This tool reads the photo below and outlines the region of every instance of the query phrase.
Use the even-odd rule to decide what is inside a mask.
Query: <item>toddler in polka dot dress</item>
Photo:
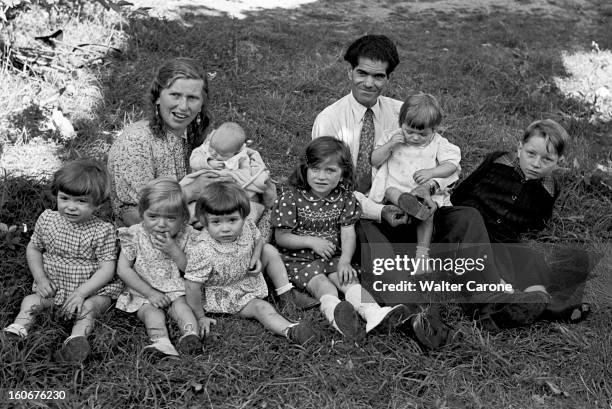
[[[355,224],[360,216],[360,206],[352,192],[354,172],[349,149],[343,142],[332,137],[319,137],[310,142],[300,163],[289,177],[289,187],[277,200],[273,215],[276,243],[280,250],[291,281],[297,286],[306,289],[320,301],[320,309],[333,327],[348,339],[358,344],[364,340],[366,334],[374,330],[385,330],[393,327],[408,317],[408,308],[402,304],[392,307],[380,307],[360,284],[358,278],[358,267],[351,264],[356,247]],[[345,301],[340,301],[338,291],[344,293]]]

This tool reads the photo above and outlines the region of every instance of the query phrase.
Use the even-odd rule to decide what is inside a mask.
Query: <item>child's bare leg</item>
[[[261,257],[262,267],[274,285],[276,293],[284,304],[290,303],[301,309],[306,309],[314,307],[318,305],[318,301],[301,292],[297,291],[289,281],[286,268],[277,249],[273,246],[269,244],[265,244],[262,251]]]
[[[277,335],[285,336],[292,342],[300,344],[304,344],[309,341],[316,338],[316,335],[309,324],[307,322],[293,323],[289,321],[277,312],[271,304],[264,300],[258,299],[252,299],[239,313],[240,316],[246,318],[253,318],[257,320],[267,329]]]
[[[307,288],[321,302],[320,309],[324,315],[333,327],[349,339],[358,343],[362,342],[365,336],[365,330],[362,322],[354,308],[349,302],[339,300],[337,287],[331,279],[324,274],[318,274],[309,281]]]
[[[4,329],[7,332],[23,337],[27,336],[27,332],[30,326],[33,316],[33,311],[36,307],[47,308],[51,307],[53,303],[52,299],[44,298],[35,292],[23,298],[21,305],[20,310],[13,323]]]
[[[246,318],[253,318],[259,321],[265,328],[278,335],[283,335],[286,328],[293,324],[277,312],[271,304],[264,300],[258,299],[252,299],[239,313],[240,316]]]
[[[386,189],[385,194],[385,198],[390,202],[395,205],[398,205],[399,201],[399,198],[403,192],[397,188],[393,187],[390,187]]]
[[[345,298],[366,322],[366,333],[375,329],[379,329],[385,331],[393,328],[409,316],[408,308],[404,305],[397,305],[393,307],[381,307],[367,290],[363,288],[356,277],[349,283],[341,283],[338,276],[338,273],[334,272],[328,276],[330,281],[342,292],[345,294]]]
[[[76,319],[71,332],[71,337],[80,336],[87,336],[92,332],[95,319],[110,306],[111,302],[110,297],[106,296],[93,295],[84,301],[80,317],[79,315]]]
[[[144,324],[152,344],[146,347],[148,349],[154,349],[168,355],[173,355],[178,356],[178,352],[170,342],[166,325],[165,313],[160,309],[150,304],[145,304],[137,311],[137,316]]]
[[[177,344],[179,351],[189,354],[203,351],[202,350],[202,345],[198,335],[198,327],[197,320],[193,311],[188,305],[184,296],[181,296],[174,301],[169,309],[169,313],[173,319],[177,322],[182,335]]]
[[[65,340],[61,348],[56,352],[54,356],[56,360],[66,362],[81,362],[85,360],[90,352],[90,347],[86,337],[92,332],[96,317],[109,307],[111,302],[110,297],[106,296],[93,295],[85,300],[80,314],[76,319],[72,329],[71,335]]]
[[[419,260],[418,265],[413,274],[421,275],[430,271],[428,264],[429,256],[429,252],[433,230],[433,214],[428,218],[419,223],[416,228],[417,236],[417,243],[415,259]]]
[[[166,320],[164,312],[160,309],[148,303],[143,305],[137,312],[137,316],[145,325],[147,333],[152,341],[161,338],[168,338],[168,333],[166,325]]]

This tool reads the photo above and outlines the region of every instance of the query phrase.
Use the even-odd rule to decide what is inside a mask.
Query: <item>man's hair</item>
[[[98,206],[105,202],[108,198],[110,194],[110,180],[105,166],[99,162],[91,159],[78,159],[67,163],[54,173],[52,185],[52,191],[55,196],[60,191],[71,196],[89,196],[93,205]]]
[[[544,138],[548,152],[550,152],[550,147],[553,148],[558,156],[563,156],[566,146],[568,146],[570,142],[570,138],[566,130],[560,125],[552,119],[546,119],[544,120],[538,120],[533,122],[526,128],[522,138],[523,143],[527,142],[530,138],[537,136]]]
[[[352,43],[348,48],[344,56],[344,60],[350,63],[353,69],[359,64],[359,58],[367,58],[373,61],[387,62],[386,74],[390,75],[399,63],[399,57],[397,49],[394,43],[386,35],[365,35]]]

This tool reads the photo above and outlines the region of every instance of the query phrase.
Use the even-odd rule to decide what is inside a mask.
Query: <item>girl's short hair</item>
[[[197,60],[188,58],[174,58],[164,62],[158,69],[155,76],[150,86],[148,98],[149,112],[149,125],[154,135],[161,138],[165,136],[166,132],[166,125],[160,116],[158,112],[157,102],[163,89],[169,88],[178,79],[188,79],[203,80],[203,85],[202,91],[203,101],[200,112],[194,121],[190,123],[187,129],[187,139],[189,151],[200,145],[203,142],[206,131],[211,121],[211,117],[208,111],[209,88],[207,75],[201,62]]]
[[[110,181],[106,166],[92,159],[78,159],[69,162],[62,166],[54,175],[52,185],[52,191],[55,196],[59,191],[74,196],[88,196],[94,206],[98,206],[105,202],[109,197],[110,193]]]
[[[543,120],[538,120],[533,122],[526,128],[522,138],[523,143],[527,142],[531,137],[538,136],[544,138],[547,148],[550,153],[550,147],[553,148],[558,156],[563,156],[566,146],[568,146],[570,141],[569,135],[563,127],[552,119],[547,119]]]
[[[305,153],[300,159],[299,165],[293,170],[288,179],[288,183],[298,188],[309,190],[309,186],[307,182],[307,168],[316,166],[331,158],[335,159],[342,170],[342,177],[345,187],[350,190],[354,187],[354,168],[350,151],[347,145],[342,141],[331,136],[323,136],[314,139],[306,146]]]
[[[189,211],[187,201],[179,183],[174,179],[170,177],[160,177],[150,182],[141,189],[139,193],[138,209],[140,217],[143,217],[144,212],[152,206],[157,204],[161,204],[162,210],[169,214],[181,216],[184,222],[189,221]]]
[[[442,122],[443,113],[439,103],[433,95],[420,92],[412,91],[400,107],[399,122],[400,127],[405,124],[412,128],[420,130],[427,128],[435,128]]]
[[[235,183],[231,182],[214,182],[209,185],[204,190],[197,201],[196,206],[196,215],[200,220],[203,216],[205,220],[207,214],[218,215],[223,215],[230,214],[237,211],[243,219],[247,217],[250,211],[250,204],[248,196],[244,189]]]

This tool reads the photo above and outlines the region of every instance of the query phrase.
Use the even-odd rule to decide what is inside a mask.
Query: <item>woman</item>
[[[137,208],[139,190],[153,180],[160,177],[170,177],[180,181],[189,173],[189,158],[192,150],[203,142],[205,134],[210,122],[207,106],[209,92],[206,74],[201,64],[196,60],[184,58],[175,58],[166,62],[159,68],[150,88],[149,103],[149,119],[140,121],[130,125],[120,134],[111,147],[108,158],[108,168],[111,178],[111,201],[117,225],[130,226],[142,221]],[[282,304],[291,303],[302,309],[318,306],[318,301],[293,289],[285,273],[270,278]],[[215,172],[203,172],[194,181],[182,187],[188,201],[196,200],[212,181],[222,181],[233,182],[232,176],[220,176]],[[268,212],[260,221],[258,226],[264,237],[269,237],[271,231]]]
[[[202,143],[210,121],[207,106],[209,90],[206,74],[198,60],[183,58],[175,58],[164,63],[159,69],[150,87],[148,120],[143,120],[130,125],[120,134],[111,147],[108,158],[108,169],[111,176],[111,202],[118,224],[128,226],[141,221],[137,209],[138,193],[142,187],[155,178],[165,176],[181,180],[188,172],[188,161],[191,151]],[[195,185],[185,194],[190,198],[197,194]],[[211,175],[211,179],[220,180],[216,175]]]

